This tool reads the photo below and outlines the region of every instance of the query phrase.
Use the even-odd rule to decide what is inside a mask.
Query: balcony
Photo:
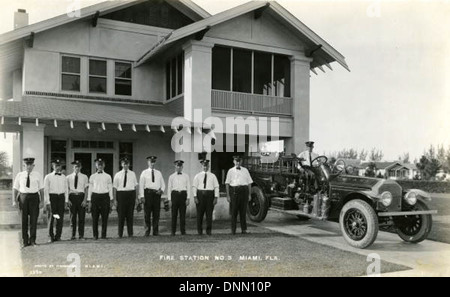
[[[292,98],[268,96],[251,94],[217,90],[212,90],[212,110],[227,111],[244,112],[265,114],[272,115],[279,115],[292,116],[293,102]]]

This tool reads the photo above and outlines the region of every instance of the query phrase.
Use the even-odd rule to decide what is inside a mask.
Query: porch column
[[[197,123],[201,123],[206,118],[211,116],[211,101],[212,79],[212,52],[213,44],[200,41],[190,40],[183,47],[185,60],[184,63],[184,117],[189,121]],[[191,137],[192,143],[191,148],[191,152],[182,152],[176,154],[176,158],[184,161],[184,172],[189,175],[192,183],[194,176],[201,171],[201,164],[199,163],[198,154],[202,152],[195,148],[201,148],[201,144],[195,143],[201,141],[201,137],[198,138],[197,131],[193,130]],[[192,196],[187,212],[187,216],[194,217],[196,214],[196,209],[194,201]],[[206,156],[210,160],[210,153]],[[201,117],[197,116],[201,113]]]
[[[286,153],[289,154],[293,153],[297,154],[305,149],[305,142],[309,140],[310,134],[309,132],[310,128],[310,64],[313,59],[302,56],[293,56],[291,59],[291,95],[293,99],[293,115],[294,119],[293,128],[293,136],[285,141]]]
[[[212,79],[212,52],[213,44],[197,41],[189,41],[183,46],[185,59],[184,70],[184,117],[190,121],[194,121],[194,109],[201,109],[203,114],[203,120],[211,115],[211,101]],[[200,119],[195,119],[197,123]]]
[[[21,159],[29,157],[35,158],[35,171],[39,173],[43,176],[45,176],[44,167],[45,154],[44,147],[44,133],[45,125],[41,124],[37,128],[35,124],[27,123],[22,123],[23,129],[21,136],[22,143],[21,152]]]

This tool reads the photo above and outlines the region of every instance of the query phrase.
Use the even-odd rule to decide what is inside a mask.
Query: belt
[[[197,192],[214,192],[214,190],[209,190],[201,189],[197,189]]]
[[[49,195],[53,195],[60,196],[65,195],[65,193],[49,193]]]
[[[172,192],[183,193],[183,192],[187,192],[187,190],[172,190]]]
[[[38,192],[34,192],[36,193],[19,193],[22,195],[38,195]]]
[[[237,186],[230,186],[233,188],[239,188],[244,187],[248,187],[248,185],[239,185]]]
[[[159,191],[155,189],[145,188],[144,191],[149,191],[156,192]]]
[[[82,192],[71,192],[73,193],[69,193],[69,195],[83,195],[86,193]]]
[[[134,192],[137,190],[117,190],[117,192]]]

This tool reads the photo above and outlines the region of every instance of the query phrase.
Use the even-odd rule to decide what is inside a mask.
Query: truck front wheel
[[[251,189],[251,199],[248,204],[247,211],[248,216],[250,220],[256,222],[260,222],[264,220],[267,214],[269,206],[269,204],[261,188],[257,186],[253,186]]]
[[[394,223],[396,227],[399,237],[406,242],[415,243],[421,242],[427,238],[431,230],[432,226],[432,215],[412,215],[410,216],[404,216],[394,217]],[[414,208],[415,211],[420,211],[429,210],[426,204],[421,201],[417,201],[417,203]]]
[[[366,202],[359,199],[349,201],[345,204],[341,211],[339,220],[342,233],[344,238],[351,246],[362,249],[366,248],[373,244],[377,237],[379,227],[378,224],[378,218],[373,208]]]

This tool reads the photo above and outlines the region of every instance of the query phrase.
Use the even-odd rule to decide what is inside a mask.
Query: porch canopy
[[[178,129],[178,127],[172,127],[172,120],[179,116],[173,113],[169,110],[161,103],[141,103],[127,102],[95,101],[34,96],[24,96],[21,101],[0,101],[0,121],[2,126],[11,125],[21,125],[22,122],[32,122],[38,125],[43,124],[56,126],[84,127],[88,129],[95,128],[124,131],[127,130],[136,132],[141,131],[148,131],[146,132],[158,131],[165,132],[164,127],[170,127],[173,129]],[[201,123],[189,123],[192,128],[204,128]]]

